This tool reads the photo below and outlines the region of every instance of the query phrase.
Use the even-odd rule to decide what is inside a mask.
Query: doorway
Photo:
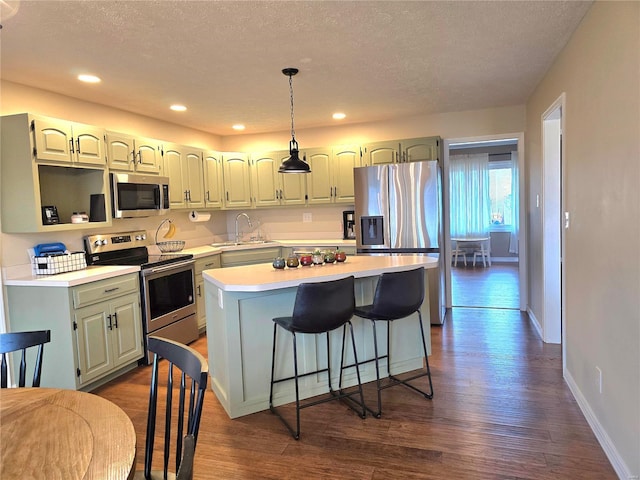
[[[525,312],[528,302],[527,293],[526,260],[526,232],[524,191],[524,179],[522,174],[518,174],[518,204],[513,216],[518,225],[517,234],[513,241],[517,242],[517,264],[512,263],[515,259],[513,255],[505,255],[512,258],[499,258],[506,262],[492,263],[491,267],[480,266],[463,268],[456,270],[451,261],[443,261],[445,274],[445,307],[460,306],[499,308],[515,308]],[[517,152],[517,171],[524,172],[524,145],[522,133],[451,139],[444,140],[443,183],[443,254],[445,259],[452,260],[450,179],[451,153],[476,151],[481,150],[496,152],[496,156],[513,151]],[[496,297],[493,301],[490,296],[483,298],[482,291],[495,291],[495,286],[503,282],[512,282],[509,287],[516,288],[515,296],[519,297],[515,302]],[[475,298],[458,289],[463,288],[479,293]],[[496,239],[504,238],[504,235],[497,235]],[[460,286],[467,283],[468,288]],[[507,233],[507,246],[509,241]],[[471,257],[467,257],[470,263]],[[491,280],[492,275],[496,276]],[[469,305],[464,303],[474,303]]]
[[[563,120],[565,105],[565,97],[563,93],[542,115],[543,188],[541,216],[542,220],[543,284],[543,315],[541,328],[543,341],[547,343],[562,343],[563,329],[562,306],[563,302],[562,273],[562,255],[563,249],[562,220],[562,211],[563,199],[562,192],[563,178],[562,173],[563,155],[562,140],[564,128]],[[569,220],[567,216],[565,223],[566,229]]]

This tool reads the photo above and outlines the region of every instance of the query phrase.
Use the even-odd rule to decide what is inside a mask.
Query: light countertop
[[[313,266],[290,268],[279,270],[274,269],[271,263],[206,270],[202,272],[205,281],[209,282],[224,291],[235,292],[258,292],[298,286],[301,282],[327,281],[335,280],[351,275],[357,278],[361,278],[380,275],[385,272],[402,271],[421,266],[427,269],[438,267],[438,258],[414,255],[394,256],[375,256],[359,255],[357,256],[348,256],[346,262]]]
[[[16,270],[22,273],[6,273],[3,281],[6,286],[25,286],[70,287],[140,271],[139,266],[90,266],[85,269],[53,275],[34,275],[30,273],[30,265]],[[355,240],[317,239],[315,240],[276,240],[263,243],[248,243],[240,245],[232,245],[218,246],[206,245],[185,249],[180,253],[192,254],[195,259],[227,251],[231,251],[284,246],[301,246],[318,247],[355,245]]]
[[[130,273],[135,273],[140,271],[140,266],[90,266],[81,270],[51,275],[31,275],[18,278],[8,278],[4,280],[5,285],[12,286],[49,287],[71,287],[87,283],[114,277]]]

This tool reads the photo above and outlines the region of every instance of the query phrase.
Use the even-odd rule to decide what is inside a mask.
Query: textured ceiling
[[[592,3],[577,1],[284,1],[44,1],[22,0],[14,17],[1,19],[0,73],[3,79],[160,119],[220,135],[234,135],[231,125],[240,122],[248,126],[244,133],[280,131],[290,129],[289,79],[280,72],[285,67],[299,67],[300,73],[293,79],[296,129],[332,125],[331,113],[344,110],[349,124],[415,115],[523,104],[566,43]],[[100,85],[82,85],[74,77],[84,71],[101,76]],[[167,110],[171,103],[186,104],[189,110],[181,114]]]

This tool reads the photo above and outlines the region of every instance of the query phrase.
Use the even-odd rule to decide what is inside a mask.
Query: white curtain
[[[517,151],[511,151],[512,173],[511,187],[512,207],[512,221],[509,246],[509,252],[513,254],[519,254],[519,168],[518,155]]]
[[[489,237],[491,213],[489,191],[489,182],[488,153],[480,154],[466,154],[450,156],[450,185],[451,237]]]

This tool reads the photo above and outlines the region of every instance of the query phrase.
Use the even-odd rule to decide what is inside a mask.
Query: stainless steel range
[[[153,335],[171,339],[187,344],[197,339],[199,334],[197,325],[194,286],[194,263],[193,256],[189,254],[173,254],[149,255],[147,247],[150,244],[145,230],[128,232],[85,236],[84,240],[88,265],[140,265],[140,276],[145,352],[144,363],[152,362],[147,350],[147,336]]]

